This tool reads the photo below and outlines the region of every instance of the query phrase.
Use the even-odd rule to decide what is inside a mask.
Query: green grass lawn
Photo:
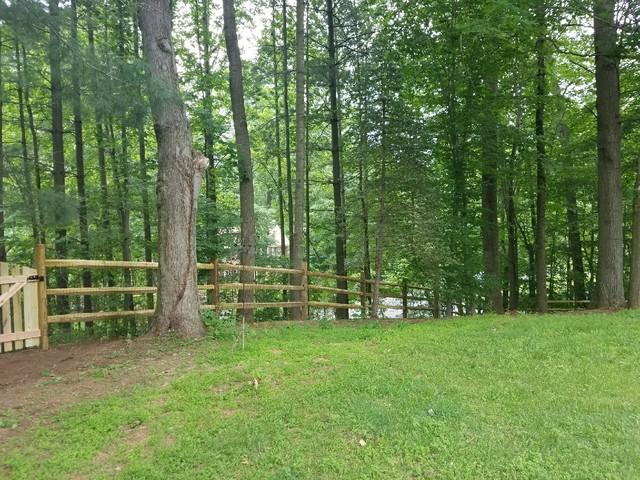
[[[448,321],[396,326],[290,327],[250,332],[244,352],[233,338],[195,342],[183,347],[192,350],[195,367],[164,385],[136,387],[118,395],[76,405],[1,447],[5,473],[16,479],[107,478],[138,479],[460,479],[504,478],[569,479],[640,478],[640,315],[626,313],[559,316],[477,317]]]

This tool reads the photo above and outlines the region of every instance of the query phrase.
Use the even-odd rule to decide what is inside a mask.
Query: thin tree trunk
[[[31,168],[29,160],[26,127],[24,101],[24,89],[25,79],[21,63],[20,48],[17,38],[15,41],[15,52],[17,83],[17,88],[21,146],[24,183],[24,189],[23,193],[25,200],[25,206],[31,219],[32,229],[32,235],[35,242],[37,242],[39,236],[38,232],[37,217],[32,187]]]
[[[40,194],[42,190],[41,177],[41,168],[39,156],[39,144],[31,102],[30,87],[30,83],[28,71],[26,49],[22,44],[22,60],[25,82],[24,87],[25,103],[31,136],[34,168],[34,175],[36,191],[35,204],[37,212],[37,220],[38,240],[40,244],[45,244],[44,219],[44,213],[41,204],[41,199]]]
[[[184,104],[179,95],[175,52],[171,39],[171,11],[170,0],[138,0],[138,19],[142,35],[144,53],[150,81],[151,107],[158,146],[158,181],[157,185],[159,262],[158,279],[158,297],[153,331],[159,334],[171,329],[184,336],[200,336],[206,332],[200,316],[197,282],[196,235],[196,208],[203,174],[208,164],[206,157],[192,149],[192,139]]]
[[[342,170],[340,154],[340,141],[337,87],[337,72],[333,0],[326,0],[327,16],[328,64],[328,70],[330,105],[331,144],[332,164],[332,179],[334,206],[336,270],[336,275],[345,276],[346,272],[345,260],[346,254],[346,225],[342,181]],[[341,319],[348,319],[349,315],[348,309],[336,309],[336,318]],[[337,293],[336,298],[337,303],[348,304],[348,298],[345,293]],[[346,290],[347,284],[346,280],[337,280],[337,288]]]
[[[567,206],[568,244],[572,267],[571,276],[573,287],[574,300],[586,300],[585,283],[585,277],[583,259],[581,235],[579,225],[578,209],[575,189],[573,179],[569,179],[566,189],[567,193]]]
[[[277,46],[276,23],[276,1],[272,0],[272,18],[271,33],[273,44],[273,64],[274,86],[274,104],[275,126],[275,145],[277,164],[278,208],[280,233],[280,244],[281,256],[286,256],[286,239],[284,212],[284,197],[282,177],[282,157],[281,144],[280,121],[279,77],[278,69]]]
[[[546,72],[544,51],[546,30],[546,8],[544,2],[540,1],[536,7],[536,18],[540,31],[536,43],[537,67],[535,128],[536,132],[536,167],[537,171],[536,182],[537,191],[536,202],[536,214],[535,245],[536,251],[535,260],[536,264],[537,296],[537,311],[544,314],[547,310],[546,267],[545,226],[546,196],[546,145],[544,129],[544,115],[546,91]]]
[[[294,240],[291,248],[293,265],[297,269],[303,269],[303,255],[305,200],[304,184],[305,178],[305,72],[305,15],[304,0],[297,0],[296,5],[296,134],[296,174],[294,208]],[[304,319],[303,309],[294,308],[292,317],[296,320]],[[296,291],[294,297],[299,301],[303,301],[301,291]],[[301,283],[300,275],[295,275],[294,281],[296,285]]]
[[[77,4],[76,0],[71,0],[71,11],[72,15],[71,28],[73,68],[71,73],[72,79],[73,112],[74,122],[75,150],[77,188],[79,204],[78,206],[81,255],[85,258],[90,258],[88,214],[87,198],[85,184],[84,151],[83,124],[80,85],[81,62],[79,52]],[[91,271],[87,269],[82,271],[82,281],[83,287],[90,287],[92,283]],[[84,295],[83,300],[84,312],[92,312],[92,299],[91,295]]]
[[[63,126],[63,94],[61,64],[60,25],[61,21],[58,0],[49,0],[49,13],[50,17],[49,34],[49,56],[50,70],[52,145],[53,175],[54,192],[61,197],[65,195],[65,172]],[[67,232],[65,227],[56,227],[55,250],[56,256],[61,259],[67,257]],[[60,268],[56,272],[56,288],[68,288],[68,270]],[[69,310],[68,296],[57,297],[58,312],[63,313]],[[64,329],[70,331],[70,324],[65,324]]]
[[[515,197],[515,160],[517,153],[517,145],[514,141],[512,148],[506,190],[507,195],[506,208],[507,240],[507,252],[509,295],[508,309],[511,311],[517,311],[519,306],[519,284],[518,261],[518,246],[517,217]]]
[[[4,221],[5,217],[4,210],[4,137],[4,76],[2,59],[3,60],[2,50],[3,44],[2,38],[0,35],[0,262],[6,262],[7,259],[6,254],[5,226]]]
[[[253,171],[249,133],[247,123],[244,100],[244,91],[242,66],[236,28],[236,16],[234,4],[234,0],[223,0],[224,24],[224,31],[229,63],[229,82],[238,160],[238,168],[240,180],[241,234],[240,261],[242,265],[251,266],[255,265],[256,255],[256,230],[254,208],[254,194]],[[245,289],[240,290],[239,299],[241,303],[252,303],[254,298],[254,290]],[[255,272],[249,271],[240,271],[240,283],[255,283]],[[245,321],[253,321],[253,309],[243,311]]]
[[[139,166],[139,175],[141,183],[142,214],[143,220],[144,256],[145,261],[151,262],[153,258],[152,253],[152,242],[151,221],[148,182],[148,173],[146,149],[146,114],[141,116],[138,120],[137,131]],[[137,60],[141,60],[141,52],[138,26],[137,13],[133,12],[135,16],[133,26],[134,53]],[[154,280],[153,271],[148,269],[145,272],[146,286],[153,286]],[[154,295],[149,293],[146,297],[147,309],[154,309]],[[140,95],[142,99],[142,92],[140,88]]]
[[[287,191],[287,206],[289,233],[290,259],[293,264],[294,219],[294,212],[293,201],[291,143],[291,133],[289,101],[289,77],[290,79],[289,64],[288,19],[287,14],[287,0],[282,0],[282,18],[283,56],[283,112],[285,123],[285,147]]]
[[[640,154],[636,159],[636,174],[633,209],[632,238],[631,277],[629,291],[629,307],[635,309],[640,308]]]
[[[384,258],[385,223],[386,217],[386,157],[387,153],[386,116],[386,101],[383,97],[382,104],[382,139],[380,175],[379,208],[376,229],[375,262],[375,281],[372,295],[371,318],[377,319],[380,303],[380,287]]]
[[[598,266],[597,283],[599,308],[621,308],[625,305],[623,282],[623,205],[621,179],[620,139],[621,135],[620,122],[619,59],[615,18],[615,0],[594,0],[594,33],[596,76],[597,137],[598,153]]]

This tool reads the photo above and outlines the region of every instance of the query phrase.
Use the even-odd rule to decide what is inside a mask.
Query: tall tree
[[[304,268],[303,249],[305,202],[304,184],[305,178],[305,78],[306,73],[305,56],[305,0],[297,0],[296,5],[296,121],[296,144],[295,157],[296,173],[294,207],[294,229],[293,242],[291,246],[292,254],[292,261],[294,268],[300,269]],[[305,312],[301,309],[294,309],[294,320],[299,320],[305,317]],[[295,297],[298,301],[302,301],[302,292],[296,291]],[[295,283],[300,283],[301,279],[296,275]]]
[[[49,33],[49,55],[51,102],[51,125],[52,143],[53,177],[54,191],[62,198],[65,194],[65,175],[63,113],[62,59],[60,22],[62,22],[58,0],[49,0],[49,14],[50,18]],[[56,229],[55,250],[58,258],[65,258],[67,254],[67,229],[60,224]],[[56,282],[57,288],[68,288],[68,272],[64,269],[58,269],[56,273]],[[69,307],[68,297],[58,297],[58,305],[61,312],[67,312]]]
[[[636,175],[633,204],[632,237],[631,275],[629,289],[629,307],[635,309],[640,308],[640,154],[636,159]]]
[[[346,256],[346,221],[342,179],[342,172],[338,106],[337,62],[334,17],[334,5],[333,0],[326,0],[327,18],[328,60],[329,95],[330,99],[331,150],[332,158],[332,180],[334,204],[335,238],[336,275],[345,276],[347,272],[345,264]],[[336,315],[338,319],[348,319],[349,315],[348,309],[336,309]],[[344,293],[337,293],[337,303],[348,303],[348,296]],[[337,289],[347,289],[347,281],[340,278],[337,282]]]
[[[6,262],[7,257],[6,254],[5,222],[4,201],[4,163],[5,159],[4,146],[4,84],[3,57],[2,53],[3,45],[3,40],[1,35],[0,37],[0,262]]]
[[[85,180],[84,153],[83,124],[81,93],[81,76],[82,62],[80,56],[80,44],[78,40],[78,21],[77,0],[71,0],[71,11],[72,67],[72,88],[76,170],[77,190],[79,203],[78,207],[81,254],[84,258],[90,258],[88,211],[87,198]],[[84,287],[90,287],[92,283],[92,276],[91,271],[87,269],[82,272],[82,282]],[[89,294],[83,297],[84,310],[89,313],[92,309],[92,298]]]
[[[254,206],[254,195],[253,170],[250,141],[244,101],[244,90],[242,66],[236,28],[236,16],[234,4],[234,0],[223,0],[224,33],[229,64],[229,81],[236,145],[240,186],[241,236],[240,263],[244,266],[255,266],[256,252],[256,232]],[[255,283],[255,272],[244,270],[240,272],[240,281],[244,284]],[[253,290],[244,289],[240,291],[240,303],[252,303],[254,298]],[[248,321],[253,321],[253,310],[244,310],[244,318]]]
[[[546,168],[545,117],[546,77],[545,54],[546,20],[546,8],[545,1],[539,0],[536,5],[535,12],[538,31],[536,42],[537,72],[536,81],[536,106],[535,119],[536,141],[536,207],[535,252],[536,274],[537,310],[542,313],[547,312],[547,288],[545,231],[546,191]]]
[[[594,21],[595,64],[598,161],[598,263],[597,286],[598,305],[602,308],[619,308],[624,306],[623,267],[623,212],[621,179],[620,118],[619,57],[617,39],[617,27],[615,21],[615,0],[594,0],[593,9]]]
[[[294,220],[292,163],[291,152],[291,118],[289,104],[289,86],[290,82],[289,55],[288,11],[287,4],[287,0],[282,0],[282,30],[283,44],[282,48],[283,52],[282,58],[283,70],[283,109],[284,123],[286,170],[287,194],[287,208],[289,233],[290,255],[291,262],[293,262]]]
[[[486,65],[484,75],[484,94],[485,106],[481,115],[482,155],[482,170],[481,174],[482,192],[482,232],[483,254],[486,279],[486,285],[489,308],[496,313],[503,313],[503,305],[500,278],[501,274],[500,265],[497,184],[499,150],[497,127],[497,104],[498,87],[495,69],[495,65]]]
[[[140,29],[142,33],[143,49],[149,75],[151,108],[158,147],[158,181],[157,185],[159,258],[158,285],[158,298],[153,332],[162,333],[172,329],[182,336],[202,336],[206,332],[200,316],[197,283],[197,264],[195,238],[197,200],[204,172],[209,163],[205,156],[193,150],[191,133],[184,105],[179,92],[175,51],[172,40],[171,0],[139,0],[137,6]]]

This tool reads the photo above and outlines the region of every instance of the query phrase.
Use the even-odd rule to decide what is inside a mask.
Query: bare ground
[[[0,421],[4,416],[10,419],[0,430],[0,444],[7,438],[21,434],[36,420],[46,420],[48,415],[58,410],[69,407],[81,401],[96,399],[106,395],[123,391],[134,385],[161,385],[167,383],[178,369],[182,373],[193,367],[191,351],[165,338],[142,337],[135,340],[116,340],[97,343],[85,343],[56,346],[47,351],[35,349],[15,352],[0,355]]]

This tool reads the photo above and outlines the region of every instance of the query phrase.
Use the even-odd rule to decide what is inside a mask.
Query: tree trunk
[[[569,179],[567,187],[567,220],[568,230],[567,234],[568,238],[569,255],[571,260],[572,271],[571,272],[571,278],[573,286],[574,300],[586,300],[585,283],[585,277],[583,259],[581,235],[579,225],[578,209],[575,188],[573,184],[573,179]]]
[[[76,168],[77,189],[79,204],[78,212],[79,216],[80,245],[82,258],[90,258],[88,211],[85,183],[84,152],[83,125],[81,95],[80,74],[82,66],[79,53],[77,4],[76,0],[71,0],[71,11],[72,15],[71,28],[73,66],[71,74],[72,78],[72,88]],[[91,271],[87,269],[82,271],[82,281],[83,287],[90,287],[92,283]],[[92,299],[91,295],[84,295],[83,300],[84,312],[92,312]]]
[[[293,201],[291,143],[291,133],[289,101],[289,77],[290,79],[289,64],[288,20],[287,13],[287,0],[282,0],[282,26],[283,48],[283,112],[285,123],[285,147],[286,169],[287,193],[287,207],[289,234],[289,253],[291,262],[293,263],[294,220],[294,212]]]
[[[615,0],[594,0],[594,41],[595,47],[598,165],[598,303],[600,308],[621,308],[625,305],[623,282],[623,212],[621,179],[620,126],[619,59],[615,18]]]
[[[489,70],[486,74],[485,85],[487,98],[483,118],[483,136],[482,185],[482,227],[483,253],[486,281],[485,286],[489,303],[488,308],[496,313],[503,313],[503,306],[500,277],[501,279],[499,244],[497,192],[497,174],[499,150],[497,134],[497,115],[496,111],[497,81],[494,71]]]
[[[0,36],[0,262],[6,262],[6,244],[4,218],[5,220],[4,207],[4,124],[4,76],[2,60],[3,60],[2,49],[2,39]]]
[[[517,152],[517,146],[515,142],[512,148],[509,176],[507,180],[506,191],[507,196],[506,203],[507,244],[508,281],[509,285],[509,300],[508,307],[509,311],[517,311],[519,306],[519,284],[518,261],[518,247],[517,218],[515,196],[515,182],[514,178],[515,174],[515,159]]]
[[[152,251],[151,217],[150,212],[148,181],[148,173],[146,149],[146,113],[138,119],[137,131],[139,166],[139,176],[141,184],[144,249],[144,258],[146,262],[151,262],[153,258]],[[134,22],[133,34],[134,42],[134,53],[137,59],[141,61],[140,43],[137,24],[137,13],[133,13],[136,15]],[[146,269],[145,274],[146,286],[153,286],[154,282],[153,270]],[[147,309],[154,309],[154,294],[148,294],[146,297],[146,303]],[[142,92],[140,88],[140,95],[142,99]]]
[[[377,319],[380,303],[380,287],[384,258],[385,223],[386,217],[385,207],[386,199],[386,156],[387,152],[386,117],[386,101],[383,97],[382,104],[382,125],[381,129],[382,133],[382,139],[380,175],[379,208],[376,230],[375,263],[375,280],[372,295],[371,318]]]
[[[333,0],[326,0],[327,11],[328,47],[328,71],[330,103],[331,148],[332,160],[332,180],[334,204],[335,236],[336,275],[346,276],[345,260],[346,256],[346,223],[342,181],[342,170],[340,154],[340,140],[337,89],[337,74]],[[341,319],[349,319],[349,309],[336,309],[336,318]],[[336,296],[337,303],[348,304],[348,295],[339,292]],[[347,280],[337,280],[337,289],[347,289]]]
[[[61,36],[60,27],[61,21],[58,0],[49,0],[50,27],[49,48],[51,101],[51,119],[53,174],[54,191],[62,198],[65,194],[65,173],[63,127],[63,93],[61,67],[61,59],[62,55],[60,41]],[[67,258],[67,232],[65,227],[59,225],[56,229],[55,250],[57,258]],[[56,288],[68,288],[68,270],[60,268],[56,273]],[[57,298],[58,311],[63,314],[69,310],[68,297],[62,296]],[[65,325],[65,329],[70,331],[70,325]]]
[[[640,308],[640,155],[638,155],[636,161],[636,174],[633,209],[632,240],[631,275],[629,291],[629,307],[635,309]]]
[[[297,0],[296,5],[296,153],[296,174],[294,206],[294,240],[291,247],[293,266],[297,269],[302,269],[304,265],[303,254],[305,202],[304,182],[305,178],[305,70],[305,17],[304,0]],[[294,308],[294,320],[300,320],[305,317],[303,309]],[[296,290],[294,298],[298,301],[303,301],[302,292]],[[295,275],[294,284],[301,284],[300,275]]]
[[[286,256],[287,252],[286,247],[286,237],[284,213],[284,198],[282,176],[282,157],[281,144],[280,121],[279,77],[278,70],[277,45],[276,24],[276,1],[272,0],[272,18],[271,33],[273,44],[273,64],[274,86],[274,95],[275,147],[277,163],[278,213],[280,232],[280,249],[282,257]]]
[[[153,332],[162,333],[172,329],[182,336],[200,336],[206,332],[200,316],[197,283],[196,234],[196,208],[203,174],[208,164],[207,158],[192,149],[192,137],[184,105],[178,90],[178,77],[175,53],[171,38],[171,11],[170,0],[138,0],[138,19],[142,35],[143,47],[150,83],[151,108],[158,147],[158,178],[157,189],[159,253],[158,296]]]
[[[254,208],[254,195],[253,172],[249,133],[247,123],[244,100],[243,74],[236,28],[236,18],[234,0],[223,0],[224,22],[224,31],[229,63],[229,80],[238,162],[238,168],[240,180],[241,235],[240,261],[242,265],[254,266],[256,258],[256,232]],[[252,303],[254,299],[254,290],[240,290],[239,299],[240,303]],[[255,272],[249,271],[240,271],[240,283],[255,283]],[[245,321],[253,321],[253,310],[243,310]]]
[[[30,87],[30,83],[28,71],[26,49],[22,44],[22,61],[25,81],[24,87],[25,103],[27,113],[32,144],[34,171],[34,175],[36,191],[35,201],[37,213],[37,220],[38,240],[40,244],[45,244],[44,219],[44,213],[41,204],[41,198],[40,194],[42,190],[41,175],[41,169],[39,155],[39,144],[31,102]]]
[[[15,39],[15,56],[16,64],[17,86],[18,104],[20,131],[20,141],[22,153],[22,160],[24,187],[23,194],[25,201],[25,205],[31,220],[33,241],[37,242],[39,237],[38,230],[37,214],[33,194],[31,174],[31,168],[29,160],[26,127],[24,100],[24,89],[25,79],[21,63],[20,48],[18,41]]]
[[[543,1],[539,1],[536,7],[536,18],[540,31],[536,43],[537,67],[535,128],[536,132],[536,167],[537,171],[536,180],[537,193],[536,198],[536,211],[535,248],[536,275],[537,311],[544,314],[547,310],[546,267],[545,226],[546,196],[546,145],[544,127],[544,116],[546,89],[546,73],[544,49],[546,30],[546,8]]]

